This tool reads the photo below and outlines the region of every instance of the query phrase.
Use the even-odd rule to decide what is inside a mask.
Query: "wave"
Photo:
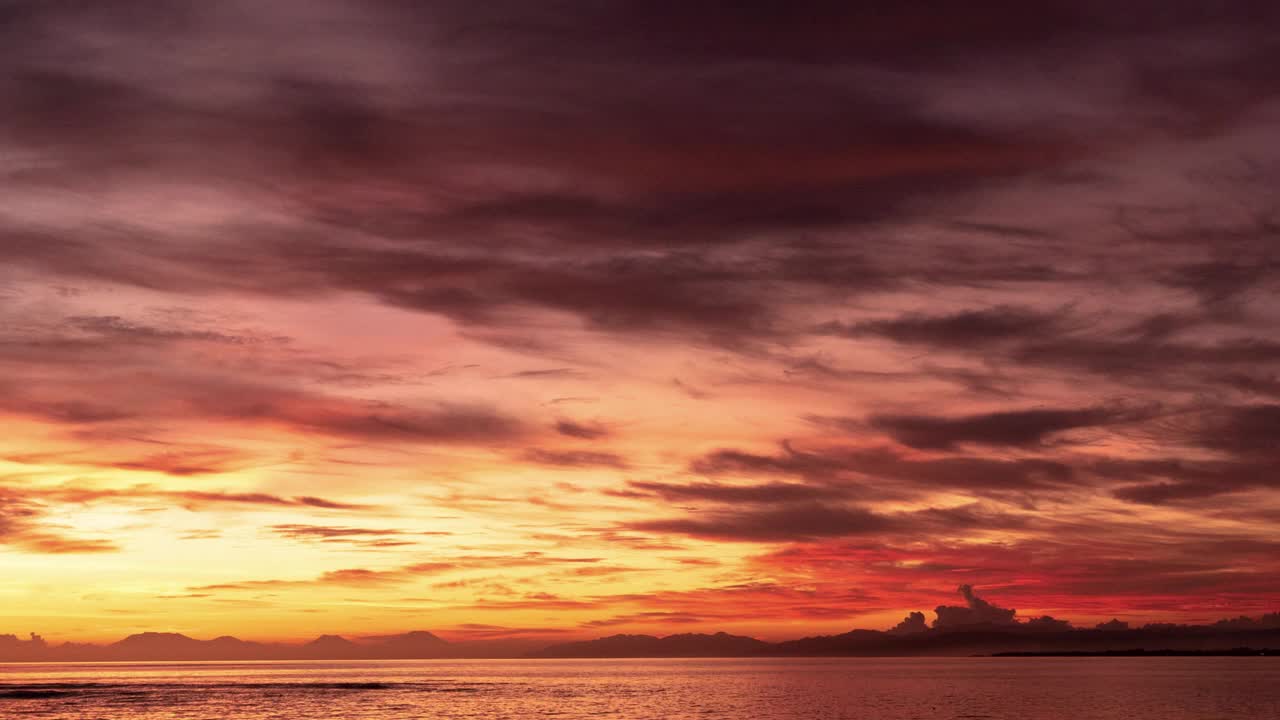
[[[0,685],[0,700],[40,699],[90,695],[136,696],[157,693],[254,692],[259,691],[286,692],[338,692],[389,691],[417,693],[479,692],[483,690],[475,684],[455,685],[450,683],[428,682],[337,681],[331,682],[301,681],[297,682],[268,681],[264,682],[238,682],[112,683],[95,682],[75,683],[63,683],[55,682],[19,685]]]
[[[16,689],[12,690],[0,690],[0,699],[30,699],[43,698],[62,697],[74,694],[68,691],[58,690],[30,689]]]

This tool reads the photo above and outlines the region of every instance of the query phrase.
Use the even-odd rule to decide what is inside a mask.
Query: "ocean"
[[[736,720],[908,719],[1091,720],[1272,720],[1280,717],[1280,657],[1056,658],[928,658],[549,660],[39,664],[0,664],[0,718],[62,718],[80,720],[249,720],[469,718],[478,720],[527,718],[653,720],[726,718]]]

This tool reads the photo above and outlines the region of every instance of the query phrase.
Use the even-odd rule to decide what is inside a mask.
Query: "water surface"
[[[49,664],[0,664],[0,717],[132,720],[191,718],[222,720],[304,719],[529,718],[703,719],[786,720],[852,719],[1165,720],[1259,719],[1280,718],[1280,658],[1030,658],[614,660],[545,660]]]

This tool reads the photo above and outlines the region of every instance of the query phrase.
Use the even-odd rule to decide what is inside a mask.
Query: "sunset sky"
[[[1078,1],[995,4],[825,3],[243,0],[91,3],[0,1],[0,631],[97,642],[148,629],[269,640],[430,630],[452,640],[728,630],[769,639],[892,626],[908,612],[952,601],[962,582],[1022,616],[1193,622],[1280,610],[1280,63],[1280,4]]]

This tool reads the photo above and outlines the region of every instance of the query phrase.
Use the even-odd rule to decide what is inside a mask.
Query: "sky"
[[[1280,202],[1279,4],[1242,2],[830,3],[410,1],[32,2],[0,1],[0,528],[0,630],[89,642],[146,630],[281,640],[428,629],[452,640],[728,630],[770,639],[893,626],[907,613],[951,601],[962,583],[1020,616],[1189,623],[1280,607]]]

